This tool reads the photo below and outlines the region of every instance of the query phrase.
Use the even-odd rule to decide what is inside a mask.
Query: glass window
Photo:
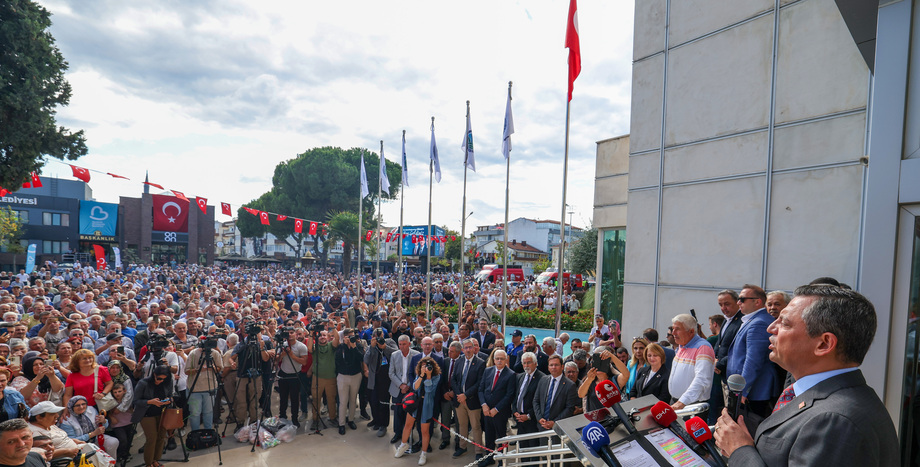
[[[43,225],[53,225],[52,222],[52,213],[47,212],[43,212]]]
[[[61,221],[60,225],[63,226],[69,226],[69,214],[61,214]]]
[[[29,211],[14,211],[22,223],[23,224],[28,224],[29,222]]]
[[[45,240],[44,242],[43,240],[43,245],[42,252],[46,254],[48,254],[52,253],[52,242],[47,240]]]
[[[622,320],[623,293],[625,260],[625,240],[626,232],[624,228],[619,230],[608,230],[604,231],[601,283],[596,285],[601,286],[601,303],[600,312],[608,319]]]
[[[903,409],[900,429],[902,459],[914,459],[920,451],[920,409],[920,376],[918,364],[920,360],[920,341],[917,334],[920,312],[920,216],[915,221],[911,267],[909,305],[909,320],[907,324],[907,336],[905,366],[904,372]]]

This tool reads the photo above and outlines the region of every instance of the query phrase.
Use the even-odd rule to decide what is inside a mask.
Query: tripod
[[[212,379],[206,378],[208,389],[206,397],[212,398],[212,408],[220,403],[220,396],[222,391],[224,396],[228,401],[228,410],[233,411],[232,401],[227,398],[227,394],[223,384],[223,380],[221,374],[216,369],[212,354],[213,347],[202,346],[198,348],[199,352],[199,359],[194,380],[189,387],[191,390],[195,388],[203,370],[211,371],[215,376],[216,384],[216,388],[212,390]],[[221,443],[218,439],[217,449],[218,448],[219,465],[222,465]],[[226,431],[226,424],[224,429]]]
[[[241,353],[245,352],[242,361],[238,362],[240,369],[245,369],[246,376],[239,376],[234,396],[235,401],[241,386],[246,384],[247,388],[246,407],[248,412],[253,403],[257,404],[256,434],[262,426],[262,422],[266,409],[270,406],[271,394],[271,387],[268,394],[263,394],[263,401],[256,400],[258,392],[256,384],[261,385],[261,381],[256,380],[259,376],[266,377],[271,375],[265,375],[259,370],[262,363],[260,343],[257,339],[259,334],[249,334],[246,338],[245,348]],[[253,440],[251,452],[254,452],[258,440],[258,436]],[[253,386],[251,395],[248,394],[250,384]],[[271,345],[270,341],[265,345]],[[240,423],[241,419],[236,421]]]

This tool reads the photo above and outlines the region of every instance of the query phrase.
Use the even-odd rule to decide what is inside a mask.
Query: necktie
[[[449,372],[449,380],[451,380],[453,375],[453,372],[455,367],[456,359],[452,360],[451,361]]]
[[[774,413],[778,411],[790,402],[792,401],[795,396],[794,390],[792,384],[784,390],[782,394],[778,400],[773,412]]]
[[[495,376],[493,380],[493,382],[491,390],[495,391],[494,390],[495,386],[500,375],[501,370],[496,369]]]
[[[549,419],[550,409],[553,400],[554,392],[555,388],[556,378],[551,378],[551,382],[547,396],[547,400],[545,406],[543,417],[545,419]]]
[[[464,393],[466,389],[466,381],[470,364],[470,360],[466,358],[462,376],[462,381],[461,388]]]
[[[524,396],[530,380],[530,375],[525,373],[522,386],[521,385],[518,401],[519,413],[525,413],[524,402]]]

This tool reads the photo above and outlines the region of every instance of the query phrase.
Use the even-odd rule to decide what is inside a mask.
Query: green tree
[[[533,270],[535,275],[538,275],[545,271],[549,268],[553,266],[551,258],[548,256],[546,256],[537,261],[533,265]]]
[[[23,249],[20,244],[19,240],[23,232],[22,227],[22,222],[18,215],[9,207],[0,208],[0,251],[7,251],[13,253],[20,253]]]
[[[358,243],[358,216],[355,212],[341,211],[332,213],[327,218],[329,237],[327,242],[343,242],[343,270],[346,274],[350,272],[352,268],[352,256]],[[360,232],[364,232],[373,228],[367,218],[362,219],[363,226]],[[369,246],[371,242],[366,241],[366,237],[362,235],[361,239],[362,245]]]
[[[460,260],[461,256],[460,245],[460,236],[457,231],[450,229],[445,226],[443,226],[447,240],[444,251],[444,259],[451,262]]]
[[[35,2],[24,0],[2,0],[0,4],[0,168],[0,186],[13,190],[29,179],[30,172],[38,172],[44,164],[43,157],[50,156],[64,160],[75,160],[87,153],[83,130],[72,133],[67,128],[57,127],[55,119],[56,107],[68,105],[72,89],[63,76],[68,66],[47,29],[51,26],[50,13]]]
[[[597,250],[598,234],[597,229],[592,227],[584,232],[583,236],[571,245],[567,260],[568,264],[568,269],[575,274],[586,274],[587,272],[595,269],[597,264]]]

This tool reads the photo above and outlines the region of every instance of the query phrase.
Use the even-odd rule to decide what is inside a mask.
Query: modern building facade
[[[604,315],[607,319],[622,320],[623,296],[625,273],[627,204],[628,173],[629,165],[629,135],[598,141],[597,146],[593,224],[598,230],[597,258],[599,266],[596,271],[595,306],[595,313]]]
[[[913,72],[920,61],[920,34],[913,34],[920,21],[918,1],[744,0],[729,2],[642,0],[635,5],[634,51],[627,187],[625,279],[623,289],[623,335],[637,335],[645,326],[665,330],[673,316],[694,308],[701,317],[717,313],[716,293],[723,288],[739,289],[745,282],[788,291],[819,276],[832,276],[858,290],[875,303],[879,321],[875,340],[861,368],[886,405],[901,437],[904,465],[916,465],[919,451],[920,342],[916,335],[920,277],[920,100],[920,73]],[[598,160],[598,186],[608,184],[602,191],[616,191],[601,172]],[[595,206],[618,205],[611,200],[597,200]],[[606,220],[598,225],[619,226],[618,220]],[[599,158],[613,157],[599,150]]]
[[[515,240],[520,243],[525,242],[529,245],[544,252],[549,253],[551,248],[559,244],[561,231],[559,221],[547,220],[538,220],[521,217],[508,222],[508,242]],[[503,241],[505,233],[503,223],[493,225],[479,226],[473,233],[476,248],[480,247],[493,240]],[[583,234],[583,229],[572,226],[570,221],[566,226],[565,236],[568,242],[580,238]]]

